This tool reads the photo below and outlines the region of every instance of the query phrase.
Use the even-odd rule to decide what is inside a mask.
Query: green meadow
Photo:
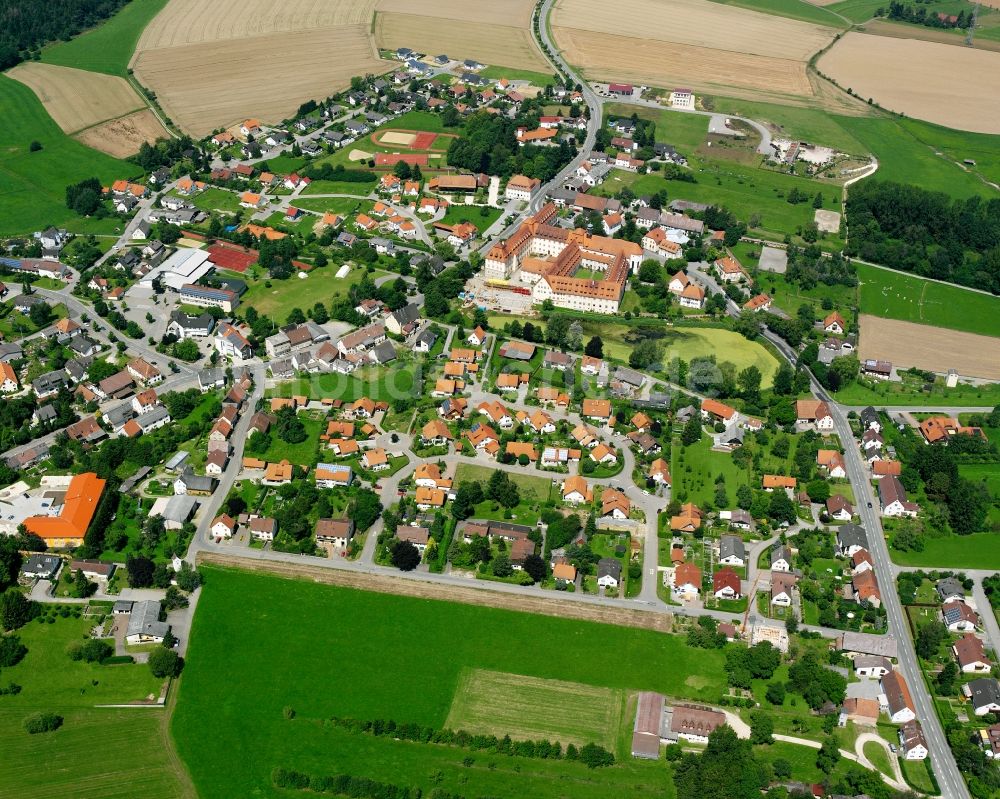
[[[312,773],[348,773],[429,791],[433,787],[467,796],[573,797],[603,799],[612,794],[673,798],[669,767],[664,761],[640,762],[621,754],[632,725],[628,710],[618,731],[609,730],[619,762],[609,768],[590,770],[576,762],[531,759],[357,734],[322,722],[333,715],[444,726],[457,698],[459,718],[472,713],[463,683],[472,668],[519,676],[551,696],[554,685],[539,680],[559,680],[612,691],[656,690],[691,699],[717,699],[725,688],[722,651],[689,649],[682,638],[657,632],[438,601],[380,594],[209,567],[194,626],[172,726],[174,738],[201,796],[285,796],[271,785],[271,770],[282,766]]]
[[[71,661],[64,650],[71,641],[82,639],[97,618],[67,616],[51,624],[33,621],[16,633],[29,651],[20,664],[3,669],[3,685],[13,682],[23,687],[19,694],[0,697],[0,748],[4,752],[0,778],[0,797],[103,797],[119,799],[141,796],[153,799],[174,799],[193,795],[184,781],[183,769],[172,754],[166,726],[167,709],[154,707],[114,708],[99,706],[131,702],[160,694],[161,684],[144,664],[102,665]],[[24,718],[38,712],[53,712],[64,717],[64,725],[54,732],[30,736],[23,728]]]
[[[107,225],[104,221],[79,217],[65,206],[65,186],[93,176],[98,177],[106,184],[118,178],[139,176],[142,169],[82,145],[64,134],[47,113],[38,99],[28,87],[0,74],[0,111],[6,130],[3,146],[0,150],[0,236],[29,233],[50,225],[64,226],[75,232],[96,232]],[[29,152],[29,146],[35,140],[43,146],[39,152]]]
[[[838,28],[845,28],[845,21],[825,8],[796,0],[712,0],[722,4],[734,6],[811,23]]]
[[[116,14],[105,22],[68,41],[54,44],[44,49],[41,60],[46,63],[125,77],[128,73],[128,65],[142,31],[166,4],[167,0],[132,0]]]

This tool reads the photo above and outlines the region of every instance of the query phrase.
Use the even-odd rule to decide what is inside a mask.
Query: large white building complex
[[[568,230],[549,224],[557,214],[556,206],[550,203],[526,220],[509,238],[494,245],[486,256],[484,270],[488,280],[506,281],[513,279],[532,286],[531,295],[534,302],[539,303],[549,300],[558,307],[609,314],[617,314],[629,274],[637,271],[644,255],[642,249],[637,243],[588,234],[584,229]],[[582,269],[591,272],[591,276],[577,276]]]

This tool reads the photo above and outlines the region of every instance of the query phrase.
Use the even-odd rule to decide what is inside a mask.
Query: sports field
[[[578,746],[594,742],[613,750],[622,723],[625,698],[622,691],[560,680],[544,679],[481,669],[469,669],[461,675],[445,725],[449,728],[477,734],[491,734],[500,737],[509,734],[516,739],[541,739],[572,743]]]
[[[510,757],[356,734],[320,722],[332,715],[444,726],[463,673],[474,668],[617,691],[652,690],[695,699],[716,698],[725,690],[721,651],[688,649],[682,638],[644,630],[342,588],[208,567],[171,731],[201,796],[284,796],[270,785],[271,770],[279,766],[317,773],[349,773],[429,790],[433,787],[467,796],[513,796],[543,799],[566,795],[567,785],[578,799],[606,799],[626,786],[633,795],[669,799],[675,794],[666,762],[637,762],[626,756],[610,768],[590,770],[578,763]],[[296,719],[286,720],[284,708],[294,709]],[[607,652],[614,652],[614,668],[608,667]],[[229,679],[218,678],[223,664]]]
[[[818,62],[818,68],[835,79],[841,86],[852,89],[862,98],[871,98],[887,109],[963,130],[985,133],[1000,133],[1000,107],[989,100],[1000,95],[1000,53],[912,39],[881,37],[851,31],[840,39]]]
[[[1000,297],[973,291],[954,285],[927,280],[916,276],[864,264],[856,264],[859,279],[861,311],[866,314],[990,336],[1000,337]]]
[[[144,664],[103,666],[69,659],[65,650],[70,641],[82,639],[96,618],[57,618],[53,624],[32,622],[17,632],[29,652],[18,665],[3,669],[3,685],[13,682],[23,687],[20,694],[0,697],[0,748],[4,752],[0,778],[0,796],[40,799],[105,797],[119,799],[141,796],[153,799],[193,798],[179,762],[174,762],[166,726],[166,711],[161,708],[103,708],[96,705],[132,702],[160,694],[161,685]],[[54,712],[64,717],[63,727],[54,732],[32,736],[23,731],[23,719],[37,712]]]

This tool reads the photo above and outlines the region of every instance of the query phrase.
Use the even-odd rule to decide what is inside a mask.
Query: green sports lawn
[[[1000,297],[979,293],[955,285],[934,282],[912,275],[864,264],[857,264],[857,273],[859,277],[861,312],[878,316],[985,335],[997,336],[1000,330],[997,320],[1000,315]]]
[[[368,366],[350,375],[335,373],[323,373],[279,383],[267,392],[268,396],[290,397],[294,395],[305,395],[313,399],[330,398],[351,402],[363,397],[378,401],[412,397],[420,376],[420,366],[410,362],[405,364],[393,363],[386,367]]]
[[[132,0],[108,20],[69,41],[57,43],[43,49],[41,60],[47,63],[126,77],[129,62],[142,31],[166,4],[167,0]]]
[[[65,186],[92,176],[98,177],[106,184],[118,178],[136,177],[143,171],[135,166],[90,149],[67,136],[60,130],[28,87],[0,74],[0,115],[4,120],[6,132],[3,145],[0,149],[0,236],[29,233],[49,225],[61,225],[71,230],[84,232],[94,227],[94,221],[81,218],[65,206]],[[38,141],[42,146],[41,152],[28,152],[31,141]]]
[[[192,796],[169,752],[164,708],[101,708],[96,705],[130,702],[160,693],[161,681],[153,678],[146,664],[103,666],[71,661],[64,652],[69,641],[81,639],[96,619],[58,617],[53,624],[31,622],[17,633],[29,651],[21,664],[3,669],[3,685],[13,682],[23,686],[21,694],[0,697],[0,748],[4,752],[0,778],[0,797],[105,797],[123,799],[139,796],[161,799]],[[30,736],[23,730],[23,719],[37,712],[54,712],[64,717],[64,725],[55,732]]]
[[[312,307],[317,301],[328,302],[337,296],[345,296],[351,286],[360,282],[365,270],[353,268],[344,279],[335,277],[340,266],[331,265],[310,271],[305,279],[294,276],[284,280],[248,280],[246,275],[239,275],[240,279],[247,280],[248,290],[241,299],[242,304],[252,306],[260,313],[268,316],[282,325],[293,308],[299,308],[304,311]],[[380,276],[375,272],[373,279]]]
[[[724,689],[723,658],[719,651],[689,649],[681,638],[661,633],[460,604],[379,594],[209,567],[191,639],[172,727],[173,736],[201,796],[284,796],[270,784],[271,769],[280,766],[316,773],[349,773],[429,790],[434,787],[468,796],[573,797],[603,799],[627,786],[630,795],[672,798],[673,784],[665,761],[638,762],[626,757],[613,767],[591,771],[575,763],[523,759],[353,734],[321,723],[328,716],[378,718],[440,726],[446,722],[464,670],[481,669],[628,691],[651,689],[694,699],[716,699]],[[284,708],[294,708],[296,719],[285,720]]]

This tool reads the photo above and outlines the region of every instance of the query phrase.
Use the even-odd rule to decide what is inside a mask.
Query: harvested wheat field
[[[199,43],[212,43],[226,40],[251,38],[286,32],[334,28],[358,24],[370,25],[376,0],[242,0],[219,0],[209,4],[201,0],[171,0],[144,30],[136,49],[137,53],[149,50]]]
[[[406,46],[432,54],[444,53],[454,58],[474,58],[486,64],[538,71],[547,74],[552,70],[536,48],[528,26],[495,25],[473,20],[418,14],[379,11],[376,18],[375,41],[380,47],[391,49]],[[432,7],[452,4],[439,3],[428,4]]]
[[[836,31],[830,28],[703,0],[624,0],[614,7],[614,35],[652,41],[667,42],[726,52],[715,56],[723,60],[730,54],[754,54],[770,58],[806,61],[832,39]],[[552,25],[558,41],[561,27],[603,33],[608,30],[607,4],[599,0],[559,0],[552,18]],[[628,53],[618,52],[620,58]]]
[[[743,89],[764,97],[813,97],[813,90],[806,73],[805,62],[721,51],[707,48],[618,36],[591,31],[562,28],[555,31],[558,44],[569,62],[580,67],[588,78],[621,81],[663,87],[683,84],[703,93],[723,93],[729,96],[740,96],[732,89]]]
[[[1000,338],[979,335],[909,322],[881,318],[869,315],[860,315],[860,331],[859,356],[863,359],[872,358],[888,360],[898,367],[915,367],[941,373],[953,368],[962,376],[1000,380]]]
[[[554,38],[568,60],[594,79],[623,80],[664,87],[683,83],[703,92],[732,94],[733,88],[774,97],[812,97],[814,92],[806,73],[806,61],[833,38],[834,29],[702,0],[677,0],[668,4],[655,0],[627,0],[616,8],[614,34],[607,33],[606,7],[598,0],[559,0],[552,19]]]
[[[877,19],[864,23],[864,32],[868,34],[894,38],[913,39],[935,42],[965,47],[965,39],[952,30],[913,25],[904,25],[884,19]],[[1000,40],[987,39],[980,36],[975,38],[974,49],[1000,51]]]
[[[869,97],[888,109],[956,129],[993,134],[1000,133],[1000,104],[995,101],[1000,95],[1000,54],[934,42],[892,38],[851,32],[847,34],[820,59],[818,68],[865,99]]]
[[[492,0],[488,3],[469,2],[468,0],[422,0],[417,5],[410,0],[376,0],[376,10],[380,13],[401,13],[435,17],[449,21],[458,20],[481,23],[492,26],[508,26],[529,29],[535,0]],[[465,57],[456,52],[453,57]]]
[[[327,96],[348,86],[351,76],[386,72],[393,63],[379,59],[369,32],[375,0],[264,0],[205,2],[198,0],[172,0],[144,31],[131,64],[138,79],[155,91],[166,113],[184,130],[198,137],[252,116],[273,124],[291,115],[302,102]]]
[[[116,118],[145,107],[143,100],[123,78],[37,62],[25,62],[6,73],[11,77],[28,86],[38,97],[49,114],[64,132],[73,133],[105,121]]]
[[[124,158],[136,154],[143,142],[153,142],[161,138],[167,138],[168,134],[155,115],[149,108],[92,127],[78,133],[74,138],[86,145],[118,158]]]

